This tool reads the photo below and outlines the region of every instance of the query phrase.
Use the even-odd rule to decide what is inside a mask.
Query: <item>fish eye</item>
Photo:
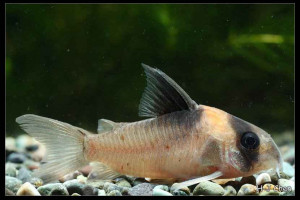
[[[242,137],[241,140],[241,144],[244,148],[252,150],[256,149],[259,146],[260,142],[259,138],[255,133],[251,132],[245,132]]]

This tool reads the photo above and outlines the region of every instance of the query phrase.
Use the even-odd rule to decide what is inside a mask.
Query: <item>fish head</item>
[[[207,142],[209,144],[201,158],[201,163],[204,164],[203,160],[214,160],[214,162],[208,162],[209,164],[214,163],[214,167],[223,172],[223,178],[231,178],[243,176],[249,176],[262,171],[266,171],[270,169],[276,170],[277,174],[282,168],[282,159],[281,154],[277,146],[269,134],[262,129],[246,121],[232,115],[222,110],[212,107],[201,105],[197,106],[201,111],[201,131],[206,133],[213,139]],[[217,156],[219,151],[221,153]]]
[[[268,170],[270,169],[278,171],[282,170],[282,159],[281,154],[277,146],[271,137],[267,132],[260,128],[250,123],[232,115],[228,114],[227,118],[229,126],[229,131],[233,137],[227,146],[226,155],[227,165],[227,169],[230,174],[234,174],[234,176],[249,176],[259,172]]]

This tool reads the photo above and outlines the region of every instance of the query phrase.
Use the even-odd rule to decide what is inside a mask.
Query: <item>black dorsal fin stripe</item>
[[[194,110],[197,105],[181,87],[173,80],[163,72],[158,69],[155,69],[149,66],[142,64],[146,74],[147,78],[147,85],[142,96],[139,107],[139,116],[148,117],[156,117],[164,114],[178,111],[183,110]]]

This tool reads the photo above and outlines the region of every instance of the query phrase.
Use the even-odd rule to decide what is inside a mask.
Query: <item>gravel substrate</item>
[[[6,163],[5,170],[6,174],[5,181],[5,195],[17,195],[22,196],[26,195],[37,196],[69,195],[74,196],[153,196],[187,196],[220,195],[224,196],[257,195],[263,196],[270,195],[278,195],[286,196],[295,195],[294,177],[295,169],[294,161],[295,155],[294,145],[286,144],[280,147],[284,160],[284,168],[280,180],[276,174],[263,173],[247,177],[241,177],[233,179],[222,179],[202,182],[197,185],[176,190],[173,185],[162,185],[150,183],[143,178],[139,178],[128,176],[123,176],[110,181],[96,180],[87,180],[87,176],[91,170],[90,166],[66,175],[56,182],[52,183],[44,184],[42,180],[36,177],[31,176],[33,170],[39,168],[41,160],[45,154],[45,148],[27,135],[21,135],[16,138],[6,137]]]

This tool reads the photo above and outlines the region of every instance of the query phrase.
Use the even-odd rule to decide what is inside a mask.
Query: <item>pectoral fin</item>
[[[201,182],[210,180],[215,179],[223,175],[222,172],[218,171],[215,172],[209,175],[193,179],[189,180],[179,183],[174,186],[176,188],[174,189],[179,189],[183,187],[187,187],[192,185],[197,184]]]
[[[205,167],[212,166],[218,166],[222,162],[221,157],[221,149],[219,144],[214,137],[209,137],[201,149],[201,154],[199,157],[199,161],[201,164],[201,166],[207,166]]]

